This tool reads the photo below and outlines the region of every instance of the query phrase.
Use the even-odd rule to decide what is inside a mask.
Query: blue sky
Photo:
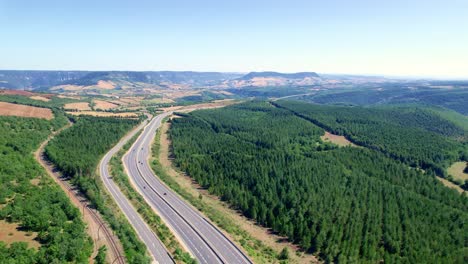
[[[468,77],[468,1],[464,0],[405,0],[382,1],[360,0],[348,1],[342,0],[234,1],[199,0],[195,1],[127,1],[89,0],[72,1],[0,0],[0,69],[87,70],[180,70],[245,72],[250,71],[272,70],[288,72],[303,71],[316,71],[320,73],[381,74],[390,75],[444,77],[449,78]]]

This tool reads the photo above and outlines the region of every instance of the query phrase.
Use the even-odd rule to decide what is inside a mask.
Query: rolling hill
[[[24,90],[76,91],[87,90],[108,90],[145,89],[149,88],[162,89],[221,88],[257,87],[274,86],[296,86],[300,85],[315,84],[321,79],[316,73],[312,72],[289,73],[267,72],[252,72],[247,74],[237,73],[209,72],[179,71],[143,71],[139,72],[135,71],[26,71],[4,70],[0,72],[0,88]]]

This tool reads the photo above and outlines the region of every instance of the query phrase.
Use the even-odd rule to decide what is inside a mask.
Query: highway
[[[133,227],[140,238],[146,245],[150,254],[154,260],[153,263],[159,263],[163,264],[170,263],[174,263],[173,259],[170,256],[165,247],[151,229],[145,222],[127,199],[113,180],[109,173],[108,165],[111,158],[116,153],[140,130],[146,125],[146,120],[138,127],[128,134],[104,156],[99,165],[100,174],[105,186],[111,195],[125,215]]]
[[[166,112],[153,118],[145,128],[143,132],[124,157],[124,164],[126,168],[130,179],[138,191],[170,228],[176,236],[191,253],[195,257],[199,263],[227,263],[231,264],[244,263],[252,263],[246,255],[216,227],[195,209],[181,198],[163,183],[159,178],[155,176],[149,164],[150,146],[158,128],[159,128],[163,119],[172,112]]]

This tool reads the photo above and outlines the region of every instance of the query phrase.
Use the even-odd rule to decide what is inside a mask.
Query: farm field
[[[31,117],[36,118],[41,118],[45,119],[50,120],[53,118],[53,114],[51,110],[46,108],[42,108],[31,106],[15,104],[3,102],[0,102],[0,115],[7,116]]]
[[[136,113],[131,112],[115,113],[110,112],[90,111],[80,111],[78,112],[67,112],[67,114],[69,114],[77,116],[83,115],[101,117],[121,117],[134,118],[138,117]]]
[[[107,110],[115,108],[119,107],[118,106],[118,105],[107,101],[99,100],[95,100],[93,101],[95,105],[94,108],[97,109],[103,110]]]
[[[64,109],[71,110],[79,110],[77,111],[91,110],[91,109],[88,102],[79,102],[75,103],[69,103],[64,105]]]
[[[124,98],[120,98],[117,102],[120,102],[127,105],[139,105],[140,101],[143,100],[143,97],[122,97]]]
[[[29,97],[34,100],[37,100],[46,102],[50,101],[50,99],[43,96],[40,96],[37,95]]]
[[[16,95],[27,96],[27,97],[31,96],[35,96],[36,94],[32,92],[20,90],[0,90],[0,95]]]

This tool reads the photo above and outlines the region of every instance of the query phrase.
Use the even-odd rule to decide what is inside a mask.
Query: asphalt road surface
[[[183,200],[156,177],[148,164],[150,144],[155,136],[156,130],[160,127],[162,119],[172,113],[168,112],[154,117],[146,127],[140,136],[124,157],[124,163],[128,171],[130,179],[145,199],[150,205],[172,230],[176,236],[200,263],[227,263],[231,264],[244,263],[252,263],[248,257],[216,227],[206,219],[194,208]]]
[[[144,121],[138,128],[134,130],[125,137],[102,158],[100,165],[100,174],[105,186],[111,195],[136,231],[141,240],[146,244],[149,252],[153,258],[153,263],[175,263],[162,243],[145,222],[127,199],[113,180],[110,175],[109,172],[108,164],[112,156],[120,150],[123,146],[129,140],[140,130],[147,124]]]

